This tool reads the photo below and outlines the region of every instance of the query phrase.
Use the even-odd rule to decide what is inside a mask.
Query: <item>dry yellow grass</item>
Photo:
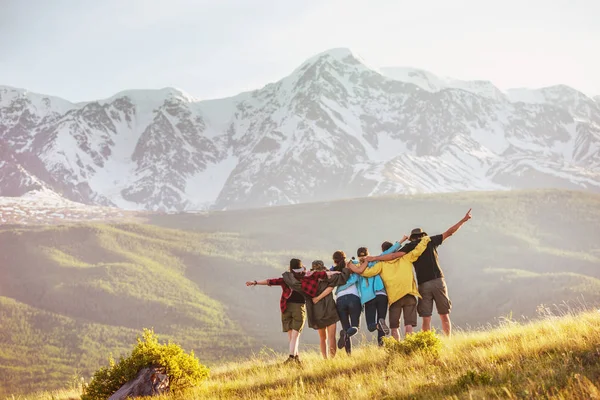
[[[301,368],[282,365],[283,356],[263,353],[246,362],[226,364],[213,370],[210,379],[202,385],[187,392],[159,397],[162,400],[229,399],[436,399],[544,398],[553,399],[600,399],[600,311],[593,311],[580,314],[546,318],[526,325],[509,322],[500,327],[488,331],[459,333],[450,339],[443,339],[442,355],[436,359],[426,355],[391,355],[378,347],[369,345],[356,349],[350,358],[341,352],[332,360],[322,360],[316,352],[302,353],[303,364]]]

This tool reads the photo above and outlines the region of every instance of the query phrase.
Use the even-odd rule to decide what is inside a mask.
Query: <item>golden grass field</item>
[[[167,395],[156,398],[164,400],[227,399],[475,399],[600,399],[600,309],[557,317],[550,315],[539,321],[522,324],[507,319],[502,325],[491,330],[474,332],[459,332],[449,339],[442,338],[443,346],[439,359],[427,354],[400,355],[391,353],[370,344],[358,347],[350,358],[340,351],[333,360],[322,360],[317,352],[300,353],[304,364],[300,367],[281,365],[285,355],[264,351],[245,362],[225,364],[212,370],[211,377],[200,386],[183,393]],[[64,400],[78,398],[78,391],[63,391],[36,395],[11,397],[20,400],[49,399]]]

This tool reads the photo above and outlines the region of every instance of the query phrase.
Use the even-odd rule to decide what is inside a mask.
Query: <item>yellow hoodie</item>
[[[388,297],[388,302],[390,305],[408,294],[411,294],[420,298],[421,297],[418,291],[418,287],[413,274],[413,262],[417,260],[425,250],[430,240],[429,236],[424,236],[413,250],[401,257],[391,261],[379,261],[372,267],[366,269],[361,275],[364,277],[371,277],[380,274],[384,284]]]

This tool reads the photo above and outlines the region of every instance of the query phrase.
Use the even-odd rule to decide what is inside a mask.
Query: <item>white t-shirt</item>
[[[353,294],[354,295],[359,296],[358,289],[356,284],[353,284],[347,288],[339,291],[337,294],[337,298],[339,298],[345,295]]]

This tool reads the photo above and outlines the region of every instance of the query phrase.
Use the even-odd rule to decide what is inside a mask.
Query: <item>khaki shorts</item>
[[[417,327],[417,298],[413,295],[409,294],[404,296],[389,306],[389,316],[390,328],[395,329],[400,328],[400,319],[403,312],[404,314],[404,326],[410,326]]]
[[[452,303],[448,296],[448,290],[444,278],[436,278],[438,279],[431,280],[419,285],[419,292],[422,297],[419,301],[417,309],[420,317],[428,317],[432,316],[433,308],[433,303],[435,302],[437,312],[441,315],[449,314],[452,307]]]
[[[286,311],[282,315],[282,324],[283,332],[287,332],[290,330],[295,330],[301,332],[305,324],[306,318],[306,307],[304,303],[287,303]]]

